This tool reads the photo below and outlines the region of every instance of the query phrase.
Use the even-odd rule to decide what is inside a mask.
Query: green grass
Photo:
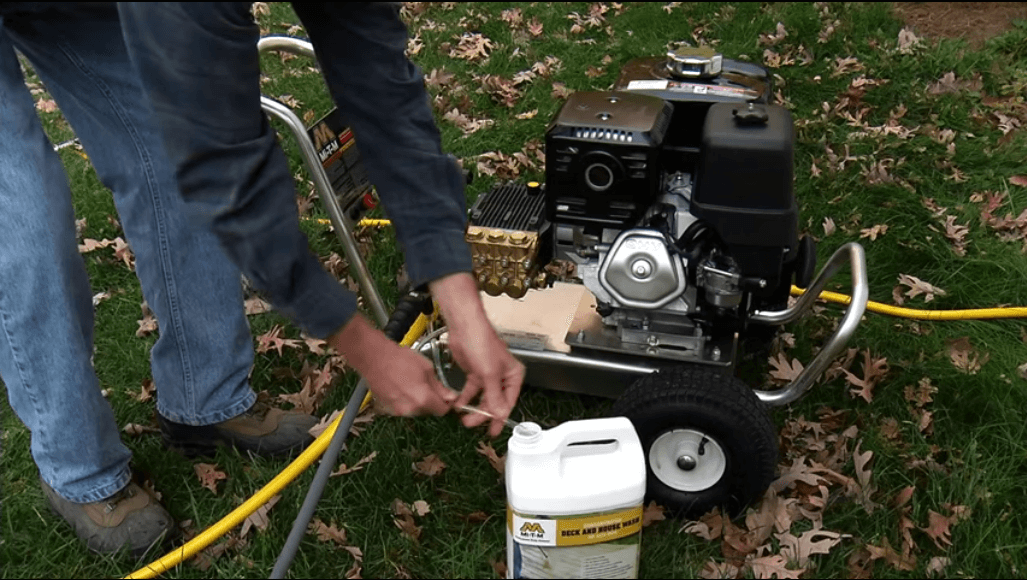
[[[882,3],[827,4],[827,17],[815,3],[725,4],[609,4],[602,25],[573,35],[568,14],[589,15],[590,3],[468,4],[434,3],[408,20],[424,46],[413,58],[426,73],[438,68],[456,74],[450,88],[432,91],[449,101],[437,114],[445,146],[478,174],[468,190],[469,202],[498,180],[475,170],[478,155],[491,150],[511,155],[542,135],[561,101],[551,95],[556,81],[574,90],[607,89],[629,59],[663,54],[668,42],[703,37],[728,56],[763,62],[764,49],[798,56],[806,48],[812,60],[771,69],[797,121],[795,168],[801,230],[817,239],[821,262],[845,242],[860,241],[866,249],[871,299],[890,304],[899,274],[913,275],[947,291],[926,304],[921,296],[906,300],[907,307],[947,309],[1027,304],[1027,259],[1022,241],[1003,242],[981,219],[975,192],[1007,193],[998,217],[1027,208],[1027,189],[1011,184],[1008,177],[1027,174],[1027,128],[1002,134],[993,111],[1015,116],[1027,127],[1027,22],[973,51],[963,41],[930,39],[908,55],[895,49],[901,25]],[[916,528],[927,528],[930,512],[948,514],[946,504],[968,506],[971,516],[951,526],[951,547],[939,549],[921,529],[911,529],[917,565],[907,572],[878,559],[868,567],[874,577],[924,577],[932,557],[948,557],[947,577],[1022,577],[1027,571],[1023,506],[1027,501],[1027,382],[1016,371],[1027,359],[1022,321],[912,322],[868,313],[849,346],[888,359],[889,373],[875,388],[873,403],[850,397],[843,377],[819,385],[800,401],[772,414],[781,431],[785,459],[817,456],[808,434],[791,436],[800,420],[817,421],[828,409],[844,413],[828,432],[849,450],[837,471],[854,477],[853,448],[873,452],[872,500],[884,506],[870,513],[833,484],[822,527],[849,536],[826,554],[813,556],[804,577],[847,577],[866,545],[901,547],[901,510],[891,506],[893,498],[907,485],[916,488],[906,513]],[[414,419],[377,418],[345,449],[341,461],[351,465],[375,451],[378,455],[361,470],[331,480],[316,516],[345,530],[349,544],[361,548],[363,577],[495,577],[493,563],[504,561],[505,498],[501,477],[475,449],[488,437],[446,417]],[[0,442],[0,575],[94,577],[123,575],[139,567],[127,557],[101,558],[86,551],[62,522],[48,513],[28,449],[29,435],[3,400]],[[96,371],[120,423],[150,423],[154,407],[130,397],[149,376],[148,350],[155,339],[135,337],[141,297],[136,277],[107,250],[84,255],[94,290],[113,292],[96,310]],[[283,461],[252,460],[224,450],[212,461],[228,474],[217,495],[200,486],[191,462],[161,448],[157,435],[126,437],[137,468],[152,475],[171,514],[200,531],[234,509],[285,466]],[[266,577],[278,556],[313,474],[310,470],[283,492],[266,531],[251,531],[244,546],[228,551],[203,570],[190,561],[164,575],[170,577]],[[681,532],[684,522],[667,520],[644,529],[642,577],[696,577],[709,560],[725,562],[721,543]],[[322,84],[305,59],[264,58],[265,95],[293,95],[300,117],[318,118],[331,107]],[[120,236],[111,199],[81,155],[71,147],[62,150],[78,216],[88,219],[87,238]],[[609,400],[526,388],[513,415],[549,424],[605,414]],[[299,389],[290,373],[325,359],[297,350],[259,355],[251,378],[255,388],[281,394]],[[293,577],[342,577],[355,561],[348,552],[308,535],[291,569]],[[864,135],[833,111],[851,84],[859,76],[885,83],[868,87],[861,98],[863,119],[870,127],[884,125],[899,107],[907,111],[897,122],[912,131],[909,137]],[[510,109],[481,92],[475,78],[488,74],[509,78],[551,55],[561,61],[556,71],[518,87],[522,94]],[[388,230],[370,233],[370,266],[389,305],[397,296],[396,274],[403,260]],[[787,355],[807,362],[841,314],[836,306],[787,327],[797,340]],[[428,501],[432,513],[416,519],[424,531],[416,542],[404,536],[392,521],[391,503]],[[473,63],[448,56],[464,31],[480,32],[494,43],[490,59]],[[963,337],[988,360],[974,375],[957,370],[948,356],[948,341]],[[923,408],[933,413],[932,429],[922,432],[905,390],[927,377],[938,390]],[[924,206],[927,197],[969,229],[965,256],[958,256],[944,233],[944,221]],[[466,136],[441,115],[457,105],[465,115],[494,120],[494,125]],[[305,221],[312,248],[321,257],[341,250],[335,236],[314,221]],[[271,33],[285,33],[296,21],[286,5],[275,4],[259,23]],[[980,74],[980,87],[933,95],[929,88],[951,70],[960,82]],[[351,374],[338,380],[320,412],[343,408],[356,380]],[[435,453],[448,467],[433,478],[414,473],[410,464]],[[42,115],[54,143],[72,137],[64,119],[56,112]],[[888,164],[893,183],[870,183],[864,174],[876,161]],[[273,313],[250,317],[255,336],[285,321]],[[789,34],[775,46],[759,45],[759,35],[773,33],[779,21]],[[855,159],[832,171],[825,147],[844,157],[845,145]],[[856,57],[863,68],[833,75],[838,58]],[[294,174],[306,179],[294,145],[284,137]],[[508,7],[520,9],[524,24],[508,25],[500,16]],[[862,229],[884,224],[889,229],[874,241],[860,237]],[[825,18],[839,22],[826,42],[816,40]],[[954,154],[931,135],[953,129]],[[537,39],[524,28],[534,18],[544,26]],[[838,229],[826,236],[823,219],[833,219]],[[847,442],[839,434],[851,426],[859,432]],[[847,291],[844,273],[830,288]],[[811,526],[803,520],[791,528],[795,535]],[[537,169],[526,169],[519,179],[541,176]],[[309,181],[298,182],[300,195],[311,192]],[[503,454],[505,435],[490,443]],[[326,217],[316,202],[309,217]],[[530,120],[514,117],[538,109]],[[1005,98],[998,109],[986,103]]]

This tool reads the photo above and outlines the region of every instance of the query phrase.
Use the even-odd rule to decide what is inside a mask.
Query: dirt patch
[[[987,39],[997,36],[1010,29],[1014,20],[1027,19],[1027,2],[898,2],[893,5],[896,16],[913,28],[916,34],[930,40],[936,40],[940,38],[964,38],[973,49],[981,48]]]

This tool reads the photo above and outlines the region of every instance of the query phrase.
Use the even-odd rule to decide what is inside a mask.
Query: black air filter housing
[[[658,195],[662,173],[657,165],[659,151],[671,120],[672,105],[657,97],[624,92],[579,92],[571,95],[552,121],[546,133],[546,155],[547,217],[555,223],[577,224],[586,226],[623,228],[631,225],[640,218]]]
[[[793,190],[793,154],[794,133],[792,117],[786,108],[771,104],[747,105],[743,104],[716,103],[710,107],[704,123],[701,153],[692,202],[692,213],[709,223],[727,245],[745,275],[772,279],[779,276],[785,256],[794,256],[798,242],[798,212]]]

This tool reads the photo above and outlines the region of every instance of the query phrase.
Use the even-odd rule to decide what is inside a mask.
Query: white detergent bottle
[[[627,418],[618,417],[567,422],[545,431],[537,423],[525,422],[518,425],[509,441],[505,473],[508,504],[507,531],[507,578],[637,578],[638,574],[646,470],[642,447],[632,424]]]

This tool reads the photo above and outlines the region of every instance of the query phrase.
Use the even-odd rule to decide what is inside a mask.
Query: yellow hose
[[[357,224],[360,227],[385,227],[391,225],[391,221],[387,219],[379,219],[365,218],[360,220]],[[331,220],[324,218],[308,218],[309,220],[322,225],[331,225]]]
[[[278,475],[241,505],[227,515],[182,546],[127,576],[124,578],[153,578],[187,560],[242,523],[250,515],[265,504],[289,484],[323,454],[331,442],[332,437],[342,418],[341,415],[302,453]],[[401,346],[410,346],[425,332],[429,318],[422,314],[415,321],[400,343]],[[369,403],[371,396],[369,392],[361,406],[361,411]]]
[[[939,321],[1027,318],[1027,307],[1003,307],[976,309],[952,310],[921,310],[892,306],[868,300],[867,310],[876,313],[909,319]],[[818,298],[831,302],[847,305],[851,301],[851,297],[847,295],[823,290]],[[797,296],[806,293],[803,289],[792,286],[791,293]]]

